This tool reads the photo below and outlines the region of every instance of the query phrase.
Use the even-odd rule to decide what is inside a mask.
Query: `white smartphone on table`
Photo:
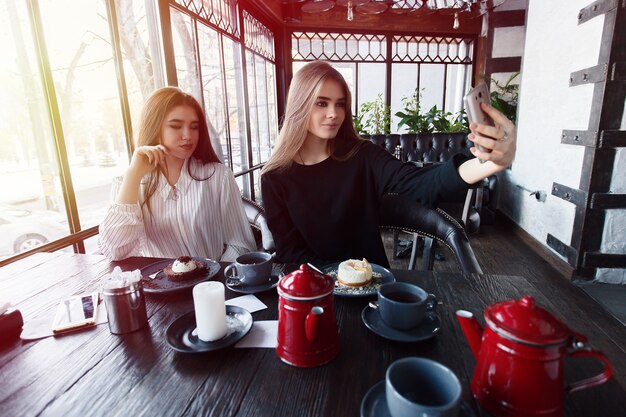
[[[58,305],[52,325],[52,330],[54,334],[77,330],[86,327],[95,326],[97,322],[99,295],[98,291],[93,292],[70,297],[63,300]]]
[[[481,109],[481,103],[490,104],[490,97],[489,90],[485,82],[480,82],[464,96],[464,103],[466,112],[470,123],[474,122],[486,125],[495,126],[493,119]],[[474,144],[481,152],[489,152],[489,150],[476,143]]]

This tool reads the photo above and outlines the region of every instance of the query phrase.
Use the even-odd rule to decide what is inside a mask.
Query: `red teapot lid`
[[[491,330],[504,337],[519,342],[535,345],[550,345],[563,343],[574,333],[563,323],[546,310],[536,305],[535,300],[530,296],[525,296],[518,300],[512,300],[498,303],[488,306],[485,310],[485,319]]]
[[[330,277],[313,268],[307,264],[302,264],[299,269],[283,277],[280,281],[278,288],[279,295],[284,296],[289,299],[302,300],[316,299],[324,296],[332,292],[335,285],[334,280]]]

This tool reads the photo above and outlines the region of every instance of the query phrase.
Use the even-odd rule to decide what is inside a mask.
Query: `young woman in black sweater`
[[[295,74],[288,95],[284,121],[272,156],[263,168],[261,181],[263,201],[269,226],[276,245],[276,260],[286,263],[311,262],[320,266],[327,263],[364,258],[370,262],[384,266],[388,264],[378,226],[380,200],[385,193],[396,193],[432,207],[441,199],[455,195],[477,182],[506,168],[513,160],[515,153],[514,124],[498,111],[488,106],[482,107],[495,121],[495,127],[472,123],[469,139],[487,149],[483,152],[472,146],[471,151],[476,158],[471,159],[459,154],[444,164],[425,169],[402,163],[384,150],[359,137],[352,122],[350,91],[342,75],[326,62],[315,61],[306,65]],[[487,161],[482,164],[477,158]]]

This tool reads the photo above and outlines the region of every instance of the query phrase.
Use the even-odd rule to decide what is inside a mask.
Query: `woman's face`
[[[326,140],[335,138],[339,129],[345,118],[345,114],[346,98],[341,84],[335,80],[327,79],[324,82],[318,96],[315,101],[308,120],[308,138],[312,137]]]
[[[180,105],[173,108],[166,116],[162,125],[161,131],[162,145],[166,147],[170,156],[180,159],[187,159],[192,155],[198,143],[199,137],[199,121],[198,116],[193,107],[185,105]]]

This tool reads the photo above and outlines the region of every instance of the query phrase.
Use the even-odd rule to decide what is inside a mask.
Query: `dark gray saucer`
[[[173,263],[176,259],[168,259],[156,262],[141,268],[142,282],[145,293],[164,294],[192,289],[198,283],[208,280],[217,274],[220,270],[220,266],[218,262],[207,258],[193,257],[192,259],[207,263],[207,269],[206,273],[201,274],[191,279],[180,281],[171,281],[163,271],[167,265]],[[149,278],[149,275],[156,273],[155,279]]]
[[[363,310],[361,315],[363,323],[372,331],[382,337],[387,339],[399,342],[417,342],[429,339],[436,335],[440,330],[440,322],[439,317],[435,314],[428,314],[420,324],[415,328],[403,331],[389,327],[382,319],[378,310],[367,305]]]
[[[361,402],[360,413],[360,417],[391,417],[387,404],[385,392],[385,380],[379,382],[369,389]],[[460,411],[457,417],[475,417],[475,414],[469,406],[469,405],[462,401]]]
[[[276,287],[280,280],[280,276],[273,273],[269,280],[265,283],[257,285],[247,285],[243,284],[237,285],[232,285],[228,284],[228,279],[226,279],[226,286],[229,290],[240,293],[245,294],[253,294],[262,292],[270,290]]]
[[[222,338],[218,340],[210,342],[206,342],[199,339],[195,333],[196,325],[195,310],[185,314],[172,322],[166,331],[166,339],[171,348],[177,351],[185,353],[193,353],[213,351],[225,348],[233,345],[247,334],[251,328],[253,323],[252,317],[249,311],[237,306],[226,305],[227,323],[227,334]]]
[[[350,297],[368,297],[375,296],[379,287],[384,283],[395,282],[396,280],[392,273],[387,269],[376,264],[370,264],[372,267],[372,279],[369,284],[358,287],[352,287],[343,285],[338,282],[337,278],[339,262],[322,267],[321,271],[335,280],[335,288],[333,291],[334,295]]]

